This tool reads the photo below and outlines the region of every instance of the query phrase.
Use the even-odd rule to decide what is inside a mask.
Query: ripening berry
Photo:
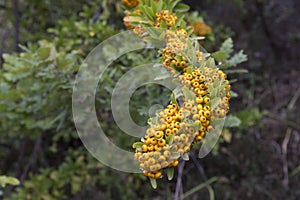
[[[142,150],[143,152],[147,152],[148,148],[146,144],[143,144],[142,146]]]
[[[197,136],[196,139],[198,141],[200,141],[204,138],[201,136]]]
[[[157,179],[161,177],[162,175],[162,173],[160,172],[158,172],[156,173],[154,178]]]
[[[193,115],[192,119],[195,121],[199,119],[199,115],[198,114],[194,114],[196,115]]]
[[[176,152],[178,150],[178,146],[175,144],[173,144],[170,149],[172,152]]]
[[[154,135],[156,138],[161,138],[163,135],[163,131],[156,131]]]
[[[199,87],[199,83],[198,82],[194,82],[193,85],[193,87],[198,88]]]
[[[191,114],[195,114],[199,112],[198,111],[197,107],[193,106],[195,107],[192,107],[191,112]],[[201,104],[200,103],[200,105],[201,105]]]
[[[166,145],[166,141],[164,139],[160,139],[158,142],[158,145],[162,147]]]
[[[178,164],[178,160],[177,160],[172,163],[173,167],[176,167]]]
[[[204,115],[207,119],[208,118],[211,116],[211,112],[208,110],[207,109],[204,113]]]
[[[160,151],[162,148],[160,146],[156,145],[154,147],[155,152],[156,151]]]
[[[184,149],[180,148],[177,150],[177,152],[182,154],[183,152],[184,154]]]
[[[206,131],[206,127],[204,127],[202,126],[199,131],[201,132],[205,132]]]
[[[170,116],[169,115],[166,119],[168,123],[171,123],[173,120],[174,119]]]
[[[189,152],[190,150],[190,146],[185,146],[184,148],[184,152]]]
[[[166,132],[166,134],[168,137],[171,133],[172,135],[172,130],[170,129],[166,129],[165,134]]]
[[[201,116],[200,119],[201,122],[206,122],[206,117],[205,116]]]
[[[166,158],[170,157],[171,155],[170,151],[166,150],[165,149],[164,153],[163,153]]]
[[[201,97],[197,97],[196,100],[197,103],[200,104],[203,102],[203,98]]]
[[[178,128],[173,128],[172,130],[172,134],[177,134],[179,132]]]
[[[208,104],[210,102],[210,98],[208,97],[204,97],[203,101],[204,101],[205,104]]]
[[[157,139],[153,138],[151,138],[151,143],[152,145],[156,145],[157,143]]]
[[[214,127],[210,125],[207,127],[207,131],[211,131],[213,128]]]
[[[210,107],[206,105],[206,106],[203,107],[203,110],[206,111],[210,111]]]
[[[147,146],[148,145],[151,143],[151,139],[149,138],[148,138],[144,140],[144,142]]]
[[[154,150],[154,146],[151,144],[149,144],[148,147],[148,151],[153,151]]]

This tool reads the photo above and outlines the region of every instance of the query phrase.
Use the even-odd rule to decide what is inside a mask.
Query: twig
[[[295,104],[300,96],[300,87],[299,87],[295,94],[292,98],[289,104],[287,110],[288,108],[288,112],[290,112],[293,108]]]
[[[185,193],[181,199],[182,200],[196,192],[202,189],[219,180],[218,177],[213,177],[211,178],[204,183],[202,183],[188,191],[188,192]],[[212,195],[211,190],[209,190],[210,194],[210,198],[214,198],[214,195]]]
[[[286,187],[288,187],[289,183],[288,163],[287,158],[287,146],[289,142],[292,132],[292,128],[288,128],[286,132],[285,137],[282,143],[282,153],[283,171],[283,185]],[[300,86],[297,91],[293,97],[292,98],[287,108],[287,116],[289,116],[296,102],[300,96]]]
[[[200,174],[204,180],[206,184],[206,187],[209,193],[210,199],[210,200],[214,200],[215,196],[214,198],[214,191],[212,187],[208,184],[207,183],[207,177],[203,168],[199,163],[195,156],[193,152],[191,153],[191,157],[194,163]]]
[[[182,198],[179,197],[183,195],[180,195],[182,187],[182,178],[183,170],[185,165],[185,161],[183,160],[179,163],[178,170],[178,175],[177,180],[175,193],[174,198],[174,200],[178,200]]]
[[[37,155],[39,154],[41,147],[42,140],[41,137],[38,137],[35,141],[33,150],[30,156],[30,158],[28,164],[26,165],[20,178],[20,180],[22,183],[25,179],[31,166],[35,163],[37,159]]]
[[[203,168],[199,163],[195,156],[194,152],[190,152],[192,153],[190,155],[193,161],[193,162],[198,170],[199,172],[199,173],[205,182],[206,180],[207,182],[207,177]]]
[[[292,131],[291,127],[290,129],[289,127],[286,132],[285,137],[282,144],[282,154],[283,170],[283,185],[287,187],[288,187],[289,182],[288,171],[287,154],[287,146],[289,142]]]

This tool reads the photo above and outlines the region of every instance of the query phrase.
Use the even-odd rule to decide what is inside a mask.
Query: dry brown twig
[[[177,180],[175,193],[174,198],[174,200],[178,200],[181,199],[182,193],[182,179],[183,171],[185,164],[185,160],[183,160],[179,163],[178,168],[178,175]]]
[[[287,156],[287,146],[289,142],[292,132],[293,129],[290,126],[288,129],[287,127],[286,133],[284,139],[282,143],[282,153],[283,171],[283,185],[286,187],[288,187],[289,181],[288,167]],[[289,116],[296,102],[300,96],[300,86],[297,91],[293,97],[292,98],[287,108],[287,116]]]

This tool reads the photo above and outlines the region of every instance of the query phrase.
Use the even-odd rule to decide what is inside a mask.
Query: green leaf
[[[132,147],[135,148],[143,147],[141,146],[145,143],[140,142],[136,142],[134,143],[133,143]]]
[[[194,29],[190,26],[189,25],[186,29],[186,30],[189,36],[190,35],[193,33]]]
[[[168,1],[170,2],[167,8],[167,10],[172,11],[173,11],[173,10],[178,4],[181,0],[171,0],[173,1]]]
[[[157,48],[163,48],[164,46],[164,42],[159,39],[157,39],[149,36],[142,39],[144,40],[144,41],[149,43],[153,46]]]
[[[226,53],[226,60],[233,51],[233,42],[231,38],[229,38],[223,42],[220,48],[220,51],[224,51],[222,52]]]
[[[172,180],[174,176],[174,167],[170,167],[166,169],[168,180]]]
[[[209,68],[214,69],[216,68],[215,61],[213,58],[209,58],[206,62],[206,66]]]
[[[221,98],[220,97],[216,97],[212,99],[211,99],[210,103],[211,107],[211,110],[214,110],[218,105],[221,101]]]
[[[238,93],[235,92],[231,90],[230,92],[231,94],[231,98],[233,98],[238,97]]]
[[[188,88],[187,89],[186,87],[182,89],[182,91],[184,95],[184,97],[188,100],[195,100],[196,98],[196,97],[195,93]]]
[[[231,66],[236,66],[236,65],[241,63],[247,61],[247,54],[246,56],[243,52],[243,50],[241,50],[236,54],[229,60],[228,59],[228,64]]]
[[[238,117],[230,115],[226,117],[224,126],[227,127],[238,127],[241,123],[241,121]]]
[[[172,104],[176,104],[177,105],[176,97],[175,96],[174,92],[172,92],[171,97],[171,102]]]
[[[171,152],[171,155],[173,159],[178,159],[180,157],[180,153],[176,152]]]
[[[242,128],[246,128],[253,125],[259,120],[261,119],[262,115],[258,108],[254,108],[250,109],[245,109],[235,114],[241,121],[240,127]]]
[[[0,177],[0,184],[3,188],[4,186],[5,188],[6,184],[14,185],[15,186],[20,184],[19,180],[13,177],[1,176]]]
[[[145,6],[140,6],[139,8],[143,14],[147,17],[148,20],[154,21],[155,19],[153,15],[152,14],[152,9],[144,5]]]
[[[187,5],[182,3],[180,3],[178,4],[174,7],[174,10],[177,12],[184,13],[182,12],[186,12],[191,8]]]
[[[157,9],[156,7],[158,13],[159,12],[162,10],[163,6],[163,0],[159,0],[157,3]]]
[[[170,145],[173,143],[174,138],[174,134],[169,135],[166,139],[166,143]]]
[[[45,60],[50,56],[51,48],[49,47],[41,47],[41,48],[37,50],[37,54],[38,56],[41,60]]]
[[[156,179],[150,178],[149,177],[151,185],[153,189],[156,189],[157,187],[157,183]]]
[[[162,43],[164,39],[164,35],[163,35],[162,39],[160,38],[161,36],[161,34],[165,34],[162,30],[156,28],[150,27],[145,27],[145,29],[147,32],[148,33],[151,35],[149,36],[155,39],[159,39]]]
[[[212,53],[212,57],[215,59],[216,59],[217,62],[222,62],[222,63],[226,61],[227,57],[227,53],[223,51],[218,51],[214,53]]]
[[[183,160],[188,161],[189,161],[189,157],[188,153],[185,153],[181,156]]]

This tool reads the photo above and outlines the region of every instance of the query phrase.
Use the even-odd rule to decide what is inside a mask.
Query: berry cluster
[[[143,139],[143,144],[140,148],[136,148],[135,159],[140,162],[140,167],[145,175],[154,178],[160,178],[162,175],[162,168],[174,166],[174,167],[178,165],[178,157],[174,157],[173,153],[179,148],[175,146],[169,141],[171,135],[175,135],[179,134],[179,129],[183,125],[181,121],[183,118],[183,113],[179,109],[179,107],[175,104],[171,104],[164,110],[159,112],[158,117],[158,123],[152,126],[147,129],[146,134]]]
[[[135,159],[140,162],[140,168],[146,176],[156,179],[162,177],[162,168],[177,166],[179,157],[185,153],[189,152],[192,144],[201,141],[206,133],[213,129],[213,127],[210,123],[211,118],[223,118],[229,109],[228,100],[230,98],[229,83],[224,80],[227,76],[220,70],[214,70],[206,67],[201,70],[197,68],[190,73],[185,73],[179,76],[178,78],[182,85],[182,91],[185,87],[195,95],[195,100],[187,100],[183,97],[183,104],[180,108],[177,104],[171,104],[167,106],[167,108],[159,112],[157,118],[157,122],[148,128],[146,134],[142,140],[142,145],[136,149]],[[226,85],[220,93],[220,95],[224,95],[215,110],[211,111],[210,98],[208,87],[217,79],[226,82]],[[169,141],[171,137],[174,141]]]
[[[137,6],[140,2],[142,0],[122,0],[122,2],[125,6],[129,8],[133,8]]]
[[[203,21],[199,21],[195,23],[193,21],[190,25],[192,28],[193,26],[194,31],[193,31],[196,35],[201,36],[205,36],[212,33],[212,31],[211,27],[210,27]]]
[[[190,73],[184,73],[178,77],[181,83],[183,88],[186,87],[193,92],[196,96],[196,101],[198,104],[192,109],[196,110],[198,107],[199,113],[193,116],[193,120],[197,120],[198,116],[201,123],[204,131],[207,131],[212,128],[208,126],[210,117],[222,118],[228,113],[229,109],[229,100],[231,96],[230,93],[230,85],[228,80],[226,80],[226,75],[223,71],[209,68],[205,67],[201,69],[197,68]],[[212,110],[209,107],[211,106],[209,104],[211,99],[211,95],[209,92],[209,87],[213,87],[213,84],[217,81],[224,82],[224,85],[219,92],[217,96],[220,98],[220,103],[219,101],[217,107]]]
[[[157,112],[157,116],[151,119],[150,125],[141,141],[134,144],[135,152],[134,158],[139,162],[141,169],[145,175],[153,179],[157,179],[163,176],[163,169],[177,166],[180,157],[185,158],[190,150],[192,144],[201,141],[205,135],[210,133],[214,128],[212,121],[213,119],[222,118],[226,115],[229,109],[230,87],[229,81],[227,81],[225,73],[215,68],[209,68],[206,64],[206,59],[201,51],[195,48],[189,37],[188,30],[182,22],[177,27],[178,18],[171,9],[170,11],[163,9],[153,13],[154,16],[148,17],[150,12],[146,14],[142,13],[148,10],[144,7],[140,7],[143,12],[139,10],[127,14],[124,20],[125,24],[128,28],[133,29],[133,32],[142,38],[146,31],[145,26],[157,28],[167,28],[164,32],[165,48],[160,50],[161,54],[160,60],[162,61],[163,65],[179,82],[181,87],[182,97],[178,98],[170,104],[163,110]],[[203,28],[205,24],[193,24],[196,32]],[[166,0],[166,5],[171,5],[173,0]],[[156,7],[162,7],[163,1],[159,1]],[[136,19],[144,19],[145,15],[147,19],[139,23]],[[156,1],[152,1],[148,6],[154,5]],[[206,34],[210,31],[208,26],[206,26]],[[199,65],[198,67],[194,66],[196,61]],[[134,24],[130,22],[138,22]]]
[[[166,47],[162,50],[162,54],[161,59],[163,62],[164,67],[170,71],[173,75],[178,71],[180,72],[185,71],[189,64],[186,57],[184,56],[187,49],[187,45],[188,37],[187,31],[184,29],[180,29],[176,31],[173,31],[167,30],[165,34],[166,34],[165,39]],[[199,63],[202,60],[203,56],[202,52],[198,51],[200,50],[195,50],[195,54]]]
[[[175,15],[173,15],[167,10],[162,10],[161,12],[157,13],[156,14],[156,21],[154,25],[156,26],[154,27],[161,27],[161,26],[163,22],[166,28],[170,28],[171,26],[175,25],[175,24],[178,19],[179,18]]]

